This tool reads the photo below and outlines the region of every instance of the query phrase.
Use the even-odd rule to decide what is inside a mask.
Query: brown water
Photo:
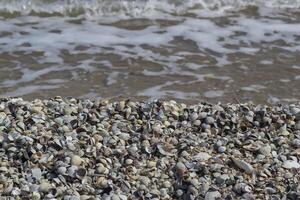
[[[0,1],[0,96],[20,96],[26,99],[49,98],[57,95],[90,98],[98,97],[107,98],[156,99],[156,98],[171,99],[187,102],[209,101],[214,103],[219,101],[223,103],[252,101],[256,103],[293,102],[300,100],[300,1],[283,1],[269,0],[264,3],[257,1],[220,1],[224,4],[216,3],[217,1],[185,1],[185,4],[174,1],[99,1],[61,1],[10,1]]]

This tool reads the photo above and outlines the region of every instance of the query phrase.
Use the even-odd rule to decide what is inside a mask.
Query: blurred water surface
[[[98,97],[109,98],[129,97],[133,99],[152,99],[156,98],[173,99],[188,102],[210,101],[215,102],[251,101],[258,103],[291,102],[300,101],[300,0],[182,0],[55,0],[1,0],[0,5],[0,96],[21,96],[26,99],[47,98],[58,95],[88,98]]]

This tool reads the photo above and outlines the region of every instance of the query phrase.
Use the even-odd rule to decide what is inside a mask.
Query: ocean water
[[[127,98],[144,100],[161,98],[189,102],[207,101],[214,103],[242,102],[249,101],[256,103],[292,103],[300,100],[300,0],[127,0],[0,0],[0,96],[20,96],[26,99],[49,98],[58,95],[85,98]]]

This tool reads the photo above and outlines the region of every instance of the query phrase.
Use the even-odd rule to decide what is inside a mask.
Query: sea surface
[[[158,99],[173,99],[183,102],[192,102],[207,101],[213,103],[243,102],[250,101],[257,103],[292,103],[300,100],[300,0],[0,0],[0,96],[19,96],[29,100],[36,98],[48,98],[58,95],[66,97],[71,96],[82,98],[128,98],[140,100]]]

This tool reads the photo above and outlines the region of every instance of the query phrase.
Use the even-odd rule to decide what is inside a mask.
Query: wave
[[[195,13],[195,12],[208,11],[220,12],[244,9],[246,7],[250,6],[274,8],[284,9],[291,8],[300,8],[300,0],[2,0],[0,3],[0,14],[5,14],[28,15],[35,14],[45,14],[52,15],[75,16],[81,15],[96,16],[116,16],[114,15],[123,16],[121,15],[136,17],[154,15],[158,13],[173,14],[185,14],[190,12]]]

